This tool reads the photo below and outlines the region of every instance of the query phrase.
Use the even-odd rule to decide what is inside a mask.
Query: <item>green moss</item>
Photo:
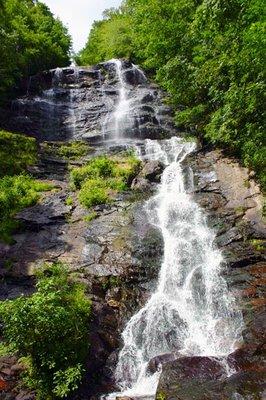
[[[77,168],[72,168],[70,175],[70,184],[73,189],[79,190],[79,201],[85,206],[89,208],[92,206],[99,204],[104,204],[110,201],[115,193],[126,190],[134,177],[139,172],[140,163],[141,162],[131,155],[129,156],[115,157],[109,158],[105,156],[98,157],[91,160],[84,166]]]
[[[71,196],[67,197],[67,199],[65,200],[65,204],[68,206],[72,206],[74,202],[73,198]]]
[[[22,172],[29,166],[35,164],[37,157],[37,151],[36,140],[27,136],[8,132],[0,130],[0,178],[6,175],[11,175],[18,174]]]
[[[102,281],[102,286],[103,290],[108,290],[108,289],[120,286],[122,282],[120,277],[116,276],[110,276],[106,278],[105,278],[103,282]]]
[[[251,243],[253,247],[254,247],[256,251],[264,251],[265,247],[264,243],[266,242],[263,240],[258,239],[254,239],[250,241],[252,242]]]
[[[250,183],[249,179],[245,179],[244,182],[244,187],[248,189],[250,188]]]
[[[11,348],[13,347],[4,342],[0,342],[0,357],[10,356],[10,355],[14,354],[14,350]]]
[[[95,212],[91,212],[91,213],[85,216],[84,219],[85,222],[90,222],[95,219],[97,218],[98,214]]]
[[[18,175],[16,176],[7,176],[1,179],[0,180],[0,240],[8,243],[12,243],[12,232],[18,228],[18,221],[14,220],[15,214],[25,208],[34,205],[40,197],[40,192],[50,190],[54,187],[47,183],[35,180],[27,175]]]
[[[156,396],[156,400],[166,400],[167,399],[166,395],[162,392],[158,392]]]
[[[87,143],[86,143],[82,141],[77,141],[73,142],[70,142],[60,146],[58,152],[59,156],[63,157],[63,158],[71,160],[75,160],[80,158],[86,156],[90,150],[90,148]]]

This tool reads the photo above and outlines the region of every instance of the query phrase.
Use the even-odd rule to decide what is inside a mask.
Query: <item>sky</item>
[[[118,6],[121,4],[121,0],[42,0],[42,2],[46,3],[55,16],[59,17],[68,28],[73,40],[73,47],[75,52],[81,50],[84,46],[87,40],[90,29],[94,21],[101,19],[102,13],[105,9]]]

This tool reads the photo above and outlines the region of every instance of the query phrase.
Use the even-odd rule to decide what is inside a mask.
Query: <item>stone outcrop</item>
[[[82,139],[91,142],[100,142],[113,135],[113,125],[108,123],[108,118],[117,105],[119,94],[119,85],[114,64],[107,62],[98,65],[92,68],[65,68],[48,71],[31,78],[25,95],[12,103],[12,108],[4,112],[0,122],[6,129],[25,133],[37,137],[39,141],[72,140]],[[128,138],[161,138],[175,134],[171,109],[163,104],[165,94],[157,87],[150,84],[141,71],[129,62],[123,61],[123,78],[126,83],[129,94],[134,93],[130,102],[130,116],[127,121],[127,126],[124,133]]]

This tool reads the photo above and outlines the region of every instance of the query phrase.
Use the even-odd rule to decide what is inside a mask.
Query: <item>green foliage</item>
[[[109,158],[105,156],[100,156],[89,161],[85,166],[78,168],[73,168],[70,173],[70,180],[71,186],[75,189],[80,189],[79,196],[80,203],[89,208],[92,206],[99,204],[104,204],[111,200],[112,194],[121,191],[126,190],[139,169],[140,163],[135,157],[130,155],[131,156],[117,157]]]
[[[68,206],[72,206],[74,202],[73,198],[70,196],[66,198],[65,204]]]
[[[79,200],[81,204],[88,208],[99,204],[103,204],[107,203],[109,199],[108,192],[108,188],[105,181],[102,179],[89,179],[87,180],[86,180],[81,189],[79,193]]]
[[[29,386],[37,391],[37,398],[44,400],[63,398],[77,387],[82,377],[83,367],[88,349],[88,333],[91,308],[91,302],[86,298],[83,287],[70,279],[67,268],[60,263],[56,263],[51,266],[45,265],[38,275],[37,291],[30,297],[23,296],[11,301],[0,302],[0,315],[4,325],[4,340],[24,361],[27,367],[25,381]]]
[[[66,144],[60,146],[58,151],[58,155],[66,159],[73,160],[79,159],[87,154],[90,148],[89,147],[85,142],[81,141],[73,141],[75,142],[64,143]]]
[[[266,41],[265,2],[261,0],[232,0],[228,1],[214,0],[125,0],[120,8],[107,13],[102,21],[95,23],[87,44],[79,56],[83,63],[95,63],[113,57],[129,57],[153,73],[156,79],[170,94],[172,104],[177,110],[176,119],[177,125],[182,128],[196,130],[204,141],[221,147],[241,158],[243,164],[255,170],[263,186],[266,187],[265,163],[266,157],[264,128],[265,124],[265,55]],[[113,32],[108,37],[107,32]],[[123,24],[123,29],[118,28]]]
[[[258,239],[254,239],[250,241],[252,242],[251,243],[253,247],[254,247],[256,251],[264,251],[265,249],[265,241],[263,240]]]
[[[89,147],[87,143],[83,141],[74,141],[70,142],[45,142],[41,144],[41,147],[43,151],[47,154],[51,156],[64,158],[66,160],[77,160],[85,156],[91,151],[91,147]]]
[[[36,140],[33,138],[0,130],[0,178],[5,175],[9,175],[18,174],[24,171],[26,167],[32,165],[36,162],[37,158],[37,151]]]
[[[104,21],[95,21],[89,36],[88,41],[84,49],[77,55],[76,60],[79,65],[91,65],[102,61],[106,59],[110,59],[114,57],[125,57],[130,58],[132,53],[132,45],[130,21],[126,14],[121,13],[113,8],[104,12]]]
[[[90,213],[83,218],[85,222],[90,222],[95,219],[96,219],[98,215],[96,212],[92,212]]]
[[[1,53],[0,66],[0,102],[7,99],[10,94],[15,92],[13,90],[18,88],[22,78],[26,78],[40,71],[59,66],[66,66],[69,62],[69,53],[71,45],[71,40],[67,30],[59,20],[55,18],[46,5],[38,1],[32,0],[5,0],[0,8],[0,49]]]
[[[15,214],[25,208],[34,205],[40,197],[40,192],[49,190],[53,187],[49,184],[37,181],[26,175],[18,175],[16,176],[6,176],[0,179],[0,241],[4,241],[8,243],[12,242],[11,234],[18,226],[18,222],[14,220]]]

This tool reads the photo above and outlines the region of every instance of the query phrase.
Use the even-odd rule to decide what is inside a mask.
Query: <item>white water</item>
[[[119,92],[117,104],[114,110],[111,114],[107,116],[103,124],[103,131],[104,135],[108,130],[114,131],[113,139],[117,140],[122,139],[124,134],[126,130],[128,131],[133,128],[135,116],[131,115],[131,106],[135,99],[132,95],[129,85],[125,82],[124,75],[123,64],[121,60],[113,59],[107,62],[113,64],[115,68],[116,74],[118,81],[118,88]],[[144,74],[136,65],[132,64],[132,72],[138,76],[138,81],[143,83],[147,81],[147,80]]]
[[[114,59],[109,62],[113,62],[115,66],[117,75],[119,82],[119,98],[117,106],[114,113],[115,137],[116,139],[120,137],[123,130],[123,128],[128,119],[128,116],[130,108],[130,99],[128,99],[127,94],[127,90],[126,85],[124,81],[123,76],[122,61],[120,60]]]
[[[148,220],[161,231],[164,242],[164,256],[156,289],[145,306],[130,319],[122,334],[124,345],[119,355],[119,359],[115,374],[116,381],[121,390],[119,396],[138,396],[155,397],[160,371],[152,374],[146,369],[150,360],[157,356],[173,352],[176,356],[197,355],[218,357],[227,370],[226,356],[233,352],[236,344],[241,340],[242,318],[222,276],[223,261],[221,253],[214,245],[214,232],[208,228],[203,212],[193,199],[193,177],[190,170],[188,174],[183,171],[182,164],[188,154],[194,151],[196,146],[194,142],[188,142],[176,137],[167,140],[159,141],[145,140],[142,158],[149,160],[160,160],[166,165],[157,194],[147,202],[146,208]],[[120,103],[117,107],[117,130],[128,112],[128,101],[121,74],[121,64],[117,61],[117,72],[121,86],[120,93]],[[108,398],[114,398],[119,394],[113,393]]]

